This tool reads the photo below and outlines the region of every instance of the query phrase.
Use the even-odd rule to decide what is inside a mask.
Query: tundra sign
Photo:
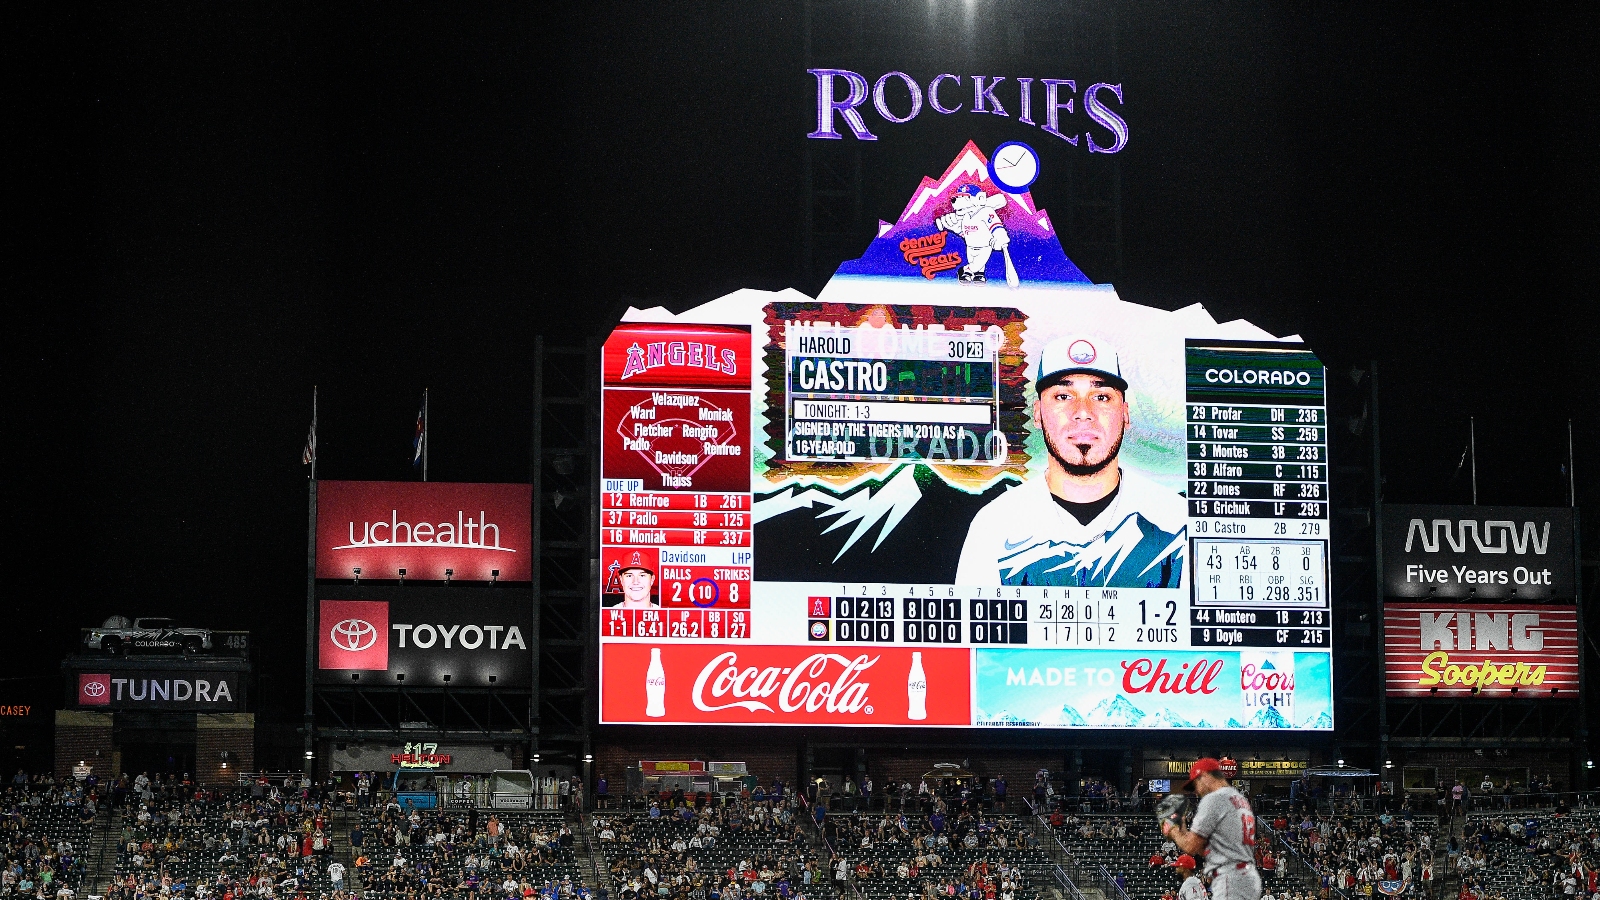
[[[1386,595],[1398,598],[1449,598],[1538,600],[1575,597],[1573,554],[1573,517],[1570,508],[1388,505],[1384,507],[1383,544]]]

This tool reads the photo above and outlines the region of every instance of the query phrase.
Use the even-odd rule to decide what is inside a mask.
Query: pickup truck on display
[[[167,618],[144,618],[130,619],[120,616],[109,617],[100,628],[89,629],[83,641],[88,649],[114,655],[136,652],[179,652],[190,654],[212,650],[212,632],[206,629],[179,627],[175,620]]]

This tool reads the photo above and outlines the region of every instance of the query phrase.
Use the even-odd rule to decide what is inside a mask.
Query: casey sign
[[[1578,639],[1575,607],[1554,605],[1494,605],[1402,604],[1385,604],[1386,688],[1390,696],[1421,696],[1474,693],[1505,696],[1515,690],[1518,697],[1576,697],[1578,692]]]
[[[345,580],[358,577],[385,580],[406,579],[432,581],[445,580],[531,582],[531,485],[523,484],[433,483],[322,481],[317,484],[316,578]]]

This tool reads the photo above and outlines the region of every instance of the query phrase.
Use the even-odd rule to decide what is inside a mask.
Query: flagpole
[[[423,481],[428,482],[428,460],[430,439],[429,432],[428,409],[429,391],[425,387],[423,402],[422,460]]]
[[[1568,456],[1567,473],[1569,477],[1569,506],[1576,507],[1575,473],[1575,460],[1573,434],[1573,423],[1570,417],[1568,423]]]
[[[314,666],[316,622],[315,572],[317,513],[316,436],[318,396],[314,385],[312,434],[310,443],[311,457],[311,471],[308,483],[308,521],[306,587],[303,732],[304,772],[308,777],[314,770],[314,722],[312,681]]]
[[[1476,471],[1475,417],[1469,417],[1469,444],[1471,451],[1471,473],[1472,505],[1476,506],[1478,502],[1478,495]]]

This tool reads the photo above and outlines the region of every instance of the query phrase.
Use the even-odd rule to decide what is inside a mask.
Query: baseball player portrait
[[[607,608],[628,609],[648,609],[659,608],[660,604],[655,592],[656,574],[643,559],[641,552],[635,551],[630,561],[616,574],[614,584],[620,585],[620,598],[604,604]]]
[[[1248,800],[1223,777],[1219,760],[1210,757],[1197,760],[1190,768],[1189,778],[1181,790],[1195,792],[1200,799],[1192,822],[1186,829],[1181,823],[1181,812],[1162,818],[1161,830],[1184,854],[1205,855],[1204,873],[1209,876],[1212,900],[1260,900],[1262,882],[1254,864],[1255,820]]]
[[[1033,424],[1042,437],[1048,454],[1044,475],[1010,489],[981,508],[970,525],[959,559],[957,585],[1039,585],[1178,588],[1183,577],[1188,510],[1184,498],[1121,464],[1120,451],[1133,416],[1117,349],[1099,337],[1073,334],[1048,343],[1041,352],[1036,373]]]

